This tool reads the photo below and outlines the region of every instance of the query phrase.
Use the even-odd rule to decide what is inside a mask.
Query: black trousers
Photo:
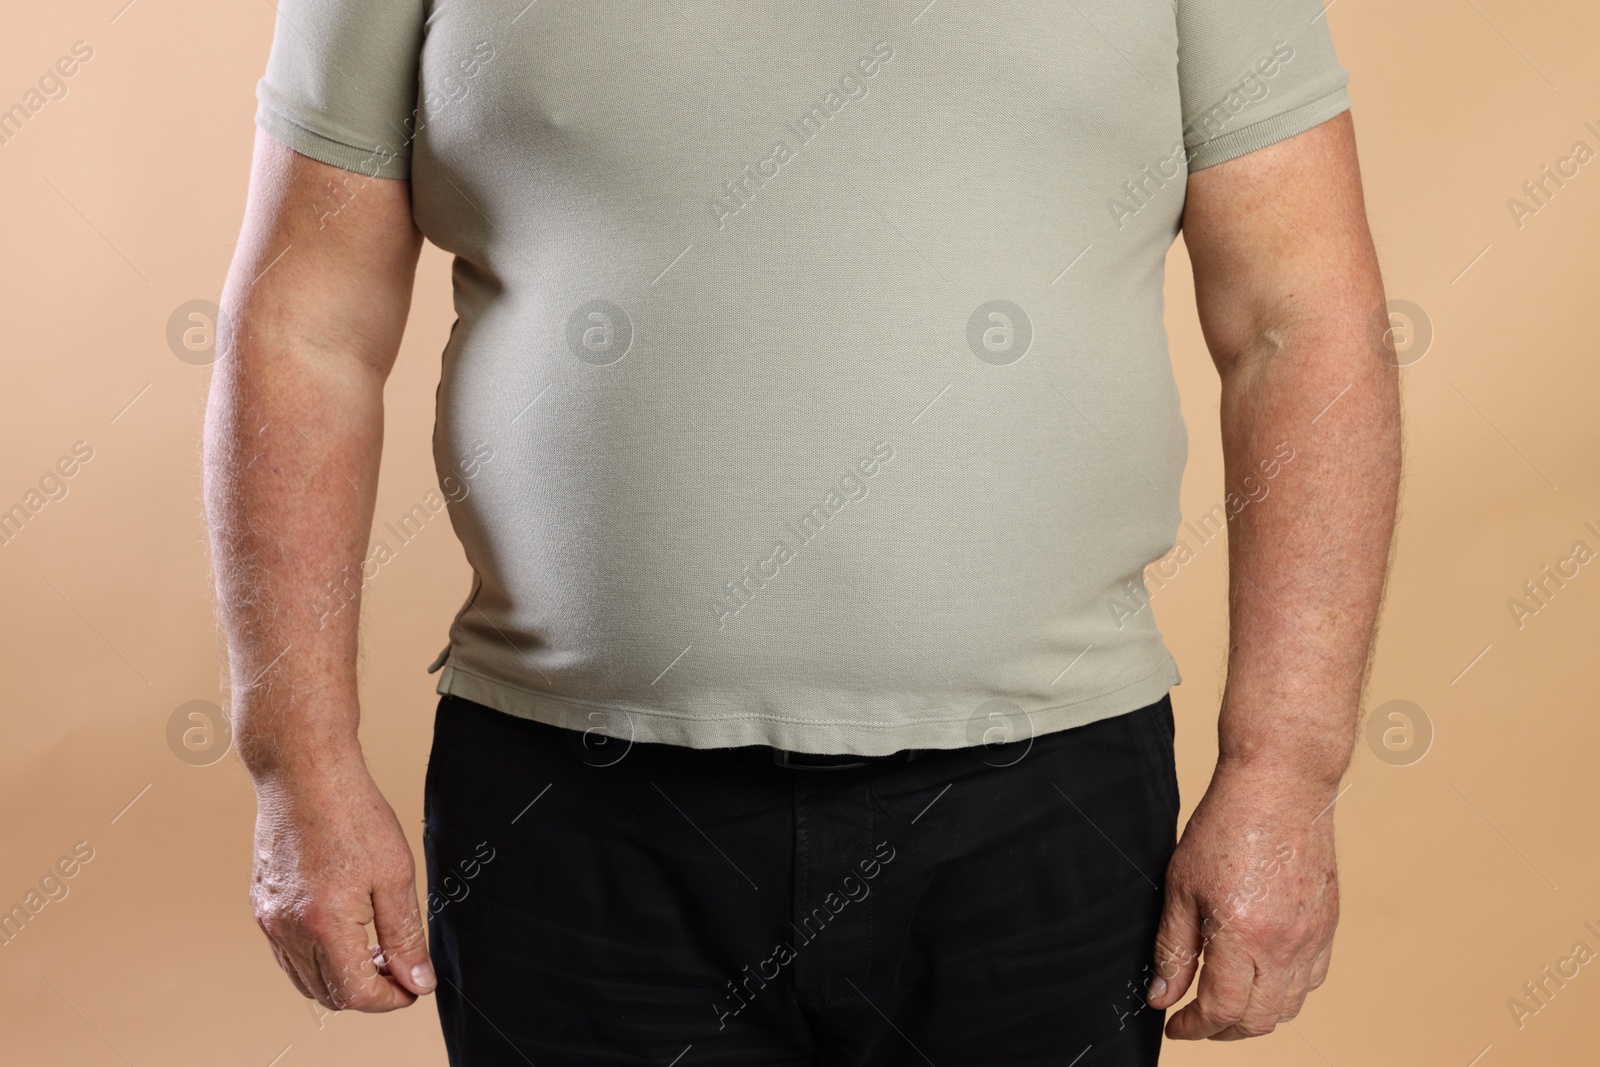
[[[1126,715],[1005,745],[917,754],[856,769],[793,769],[775,765],[769,748],[701,750],[600,739],[518,718],[447,696],[440,701],[426,785],[425,829],[431,945],[441,982],[435,998],[454,1067],[605,1065],[887,1067],[891,1065],[1125,1067],[1156,1064],[1164,1019],[1143,1002],[1178,809],[1170,697]]]

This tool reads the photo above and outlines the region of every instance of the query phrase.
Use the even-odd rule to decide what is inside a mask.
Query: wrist
[[[1219,716],[1217,773],[1241,779],[1251,779],[1286,790],[1295,790],[1310,795],[1336,792],[1350,761],[1357,717],[1355,701],[1342,699],[1323,685],[1266,693],[1230,681]]]
[[[1246,754],[1220,754],[1212,779],[1211,790],[1236,796],[1253,806],[1290,813],[1309,822],[1318,821],[1332,825],[1332,805],[1339,795],[1343,766],[1332,762],[1287,758],[1282,754]]]
[[[1348,748],[1343,753],[1299,750],[1275,750],[1245,749],[1223,746],[1218,755],[1216,773],[1230,777],[1280,783],[1286,787],[1297,787],[1304,792],[1311,793],[1337,789],[1348,763]]]
[[[235,736],[235,745],[242,763],[257,789],[304,785],[344,779],[355,773],[366,774],[365,759],[355,731],[297,729],[290,734],[280,731],[242,732]]]

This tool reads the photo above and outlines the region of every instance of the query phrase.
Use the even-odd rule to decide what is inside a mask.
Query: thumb
[[[1148,988],[1147,1001],[1153,1008],[1164,1009],[1179,1001],[1190,987],[1199,965],[1199,957],[1204,941],[1199,911],[1194,899],[1176,887],[1170,878],[1156,937],[1153,967],[1154,976]]]
[[[373,892],[374,924],[378,942],[390,975],[405,988],[417,995],[431,993],[438,984],[428,951],[424,926],[420,917],[413,878],[400,885],[375,887]]]

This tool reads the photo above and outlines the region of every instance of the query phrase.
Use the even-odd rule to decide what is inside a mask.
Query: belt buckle
[[[853,769],[868,766],[870,760],[859,757],[851,757],[846,755],[834,756],[826,754],[806,753],[773,748],[773,760],[776,765],[784,768],[800,770],[834,770]],[[843,759],[850,762],[832,762]]]
[[[885,762],[908,762],[916,758],[917,750],[913,749],[902,750],[887,756],[863,757],[809,753],[773,748],[773,761],[777,766],[798,770],[834,770],[855,769]],[[834,762],[841,760],[848,762]]]

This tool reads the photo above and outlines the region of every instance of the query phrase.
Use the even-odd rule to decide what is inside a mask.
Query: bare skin
[[[408,182],[372,179],[351,194],[350,174],[299,155],[259,132],[243,230],[224,292],[223,355],[214,368],[205,430],[205,496],[221,614],[229,649],[233,725],[239,753],[254,781],[258,804],[251,898],[257,920],[297,989],[329,1008],[383,1011],[406,1006],[436,986],[419,911],[412,851],[396,816],[367,771],[357,736],[357,609],[328,612],[326,583],[359,574],[371,529],[383,433],[383,386],[397,356],[422,241],[412,221]],[[328,183],[337,182],[347,203],[329,218]],[[379,955],[368,950],[367,924],[375,926]]]
[[[1350,757],[1393,535],[1401,462],[1398,372],[1384,338],[1383,288],[1365,214],[1349,112],[1295,137],[1195,174],[1189,181],[1183,227],[1193,265],[1201,325],[1222,382],[1221,427],[1227,486],[1244,498],[1264,481],[1261,465],[1285,441],[1295,456],[1271,481],[1268,494],[1229,520],[1230,642],[1228,673],[1219,722],[1219,763],[1169,865],[1149,1003],[1164,1009],[1179,1002],[1199,974],[1197,997],[1167,1020],[1169,1038],[1228,1040],[1263,1035],[1298,1014],[1308,994],[1326,979],[1339,906],[1332,807]]]
[[[1221,757],[1210,787],[1187,828],[1170,868],[1151,1004],[1173,1006],[1200,974],[1198,998],[1169,1019],[1168,1036],[1234,1038],[1270,1032],[1324,977],[1338,905],[1330,804],[1349,756],[1393,525],[1399,459],[1397,374],[1376,355],[1372,316],[1384,299],[1364,215],[1347,117],[1192,177],[1184,222],[1206,337],[1223,380],[1222,439],[1230,488],[1287,440],[1297,453],[1263,498],[1230,522],[1231,662],[1221,718]],[[327,614],[325,584],[362,565],[371,528],[383,427],[382,392],[404,328],[420,246],[405,181],[368,180],[335,216],[326,215],[326,187],[349,176],[258,135],[249,207],[225,294],[224,356],[215,367],[206,426],[206,498],[223,623],[229,646],[235,737],[259,796],[252,903],[279,961],[301,992],[329,1007],[386,1012],[434,988],[417,902],[414,863],[402,829],[367,771],[357,736],[357,607]]]

